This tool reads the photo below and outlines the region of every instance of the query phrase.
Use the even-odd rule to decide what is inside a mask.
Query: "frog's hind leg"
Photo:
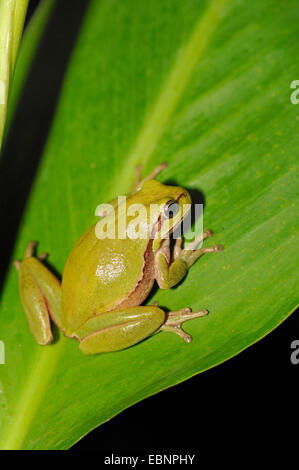
[[[42,264],[41,259],[44,259],[45,254],[41,254],[39,258],[34,257],[33,253],[36,242],[29,242],[26,248],[23,261],[14,261],[14,264],[17,269],[19,277],[19,291],[21,300],[31,332],[36,340],[41,345],[46,345],[51,343],[53,339],[50,322],[50,317],[60,328],[62,325],[61,300],[61,289],[59,280]]]
[[[180,310],[166,313],[155,303],[149,306],[139,306],[123,309],[116,311],[104,312],[92,317],[83,324],[72,336],[80,341],[79,348],[85,354],[96,354],[121,350],[137,344],[146,338],[161,331],[171,332],[175,333],[184,339],[187,343],[191,342],[192,337],[182,330],[181,326],[185,321],[207,315],[208,311],[204,310],[193,312],[188,308],[184,308]]]
[[[86,321],[72,336],[80,340],[79,348],[85,354],[93,354],[116,351],[126,348],[138,343],[144,339],[158,331],[165,320],[165,312],[155,305],[149,306],[139,306],[107,312],[100,313]]]

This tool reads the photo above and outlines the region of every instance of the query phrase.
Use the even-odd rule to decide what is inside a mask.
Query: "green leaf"
[[[12,78],[20,40],[22,33],[29,0],[0,0],[0,150],[5,124],[9,89]]]
[[[186,306],[210,309],[208,317],[191,321],[184,327],[193,335],[193,342],[188,346],[173,334],[161,333],[125,351],[88,357],[81,354],[75,341],[60,336],[53,345],[45,347],[37,346],[29,332],[17,293],[17,276],[12,268],[7,278],[1,307],[0,336],[6,347],[6,365],[0,365],[1,448],[44,449],[66,449],[89,431],[137,401],[229,359],[273,330],[293,311],[298,303],[298,264],[295,258],[298,244],[296,164],[298,151],[298,109],[290,101],[290,83],[298,77],[298,32],[299,10],[297,1],[241,0],[184,1],[150,0],[146,2],[106,0],[92,0],[90,4],[69,65],[56,115],[18,237],[14,257],[22,257],[27,240],[38,239],[40,250],[49,252],[51,262],[61,273],[68,254],[74,243],[92,221],[96,205],[128,190],[133,179],[135,164],[144,163],[144,175],[165,159],[170,165],[160,178],[203,193],[205,198],[204,227],[214,229],[216,243],[222,243],[226,249],[220,254],[207,255],[192,267],[183,283],[170,291],[157,291],[154,297],[161,305],[173,310]]]

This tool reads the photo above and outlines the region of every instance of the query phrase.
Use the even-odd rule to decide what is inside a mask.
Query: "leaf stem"
[[[2,139],[5,125],[9,88],[12,78],[18,50],[28,6],[29,0],[0,0],[0,148],[1,150]]]

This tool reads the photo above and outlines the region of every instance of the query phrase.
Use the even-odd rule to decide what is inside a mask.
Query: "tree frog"
[[[171,254],[170,235],[186,216],[183,208],[192,202],[189,192],[181,187],[165,185],[155,179],[158,174],[167,164],[161,164],[146,178],[141,180],[139,167],[134,188],[127,199],[127,204],[142,204],[146,209],[141,223],[146,229],[147,236],[142,238],[99,239],[96,234],[96,224],[92,225],[76,243],[70,253],[65,266],[61,283],[42,263],[46,255],[33,256],[35,242],[30,242],[27,246],[23,260],[14,262],[19,274],[19,288],[20,296],[30,329],[36,341],[41,345],[49,345],[53,339],[50,320],[62,330],[65,336],[78,340],[80,350],[85,354],[94,354],[120,350],[131,346],[160,331],[174,332],[188,342],[193,338],[180,327],[184,321],[207,315],[208,311],[204,309],[196,312],[186,308],[166,313],[156,304],[141,306],[151,290],[156,280],[160,289],[169,289],[181,281],[192,264],[205,253],[216,252],[222,249],[221,245],[196,249],[202,241],[213,234],[209,229],[205,231],[189,245],[188,249],[182,249],[182,237],[176,240]],[[119,223],[119,207],[112,201],[114,207],[116,224]],[[150,217],[150,205],[157,208]],[[102,213],[103,221],[110,214]],[[172,211],[175,206],[181,210]]]

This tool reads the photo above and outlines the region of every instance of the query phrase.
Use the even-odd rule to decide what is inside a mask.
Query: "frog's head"
[[[131,203],[137,202],[146,207],[147,215],[147,224],[151,234],[152,238],[155,238],[154,245],[154,250],[160,245],[161,239],[166,238],[176,227],[180,225],[190,210],[191,200],[190,194],[182,187],[165,185],[154,179],[145,182],[141,188],[129,199]]]

